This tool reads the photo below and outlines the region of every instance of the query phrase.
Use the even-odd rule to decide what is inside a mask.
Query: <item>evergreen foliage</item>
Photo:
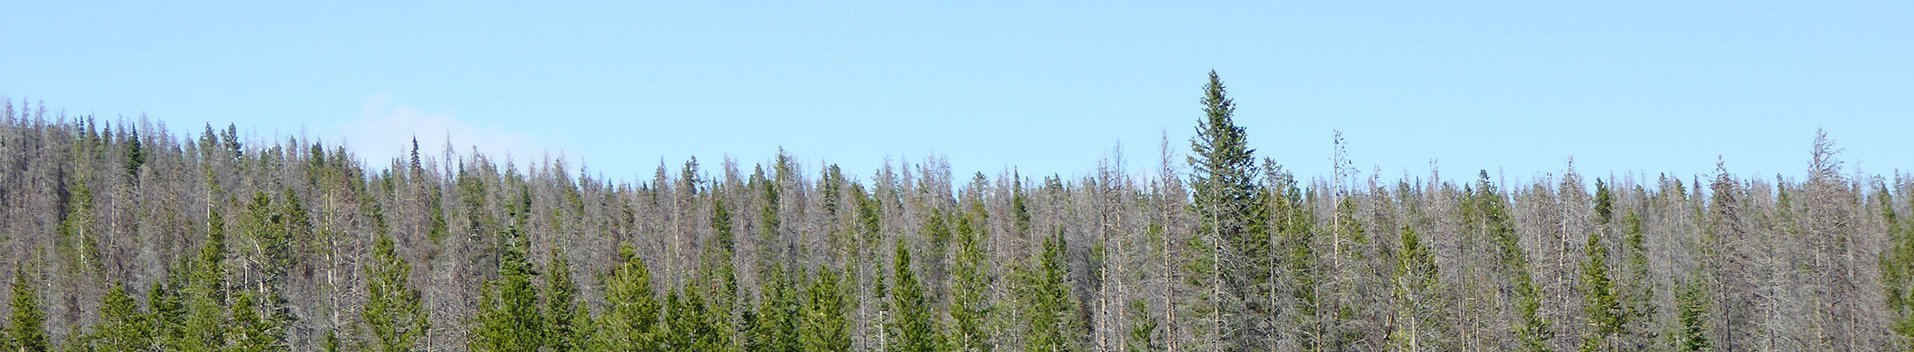
[[[9,307],[11,311],[5,336],[7,349],[21,351],[47,351],[51,349],[45,325],[46,313],[42,307],[40,295],[23,268],[16,267],[12,282]]]
[[[819,270],[806,291],[808,299],[803,306],[799,330],[802,351],[849,351],[852,345],[849,328],[849,320],[845,314],[845,310],[850,304],[846,296],[838,272],[827,267]]]
[[[620,248],[620,256],[624,261],[605,278],[605,297],[608,307],[598,318],[590,346],[593,351],[634,351],[638,352],[663,351],[660,334],[665,333],[660,323],[661,307],[652,284],[650,271],[643,259],[637,256],[632,246],[627,243]]]
[[[1118,151],[1092,175],[1047,175],[1028,182],[1017,169],[955,181],[947,160],[891,161],[861,176],[829,164],[811,175],[781,149],[773,161],[752,166],[730,158],[702,170],[695,159],[644,182],[619,182],[556,159],[419,150],[391,160],[363,160],[345,147],[308,139],[245,140],[234,126],[181,136],[144,121],[98,129],[91,117],[51,114],[0,100],[0,270],[14,272],[0,335],[0,351],[85,350],[174,351],[374,350],[589,351],[1452,351],[1904,350],[1914,345],[1914,220],[1914,178],[1847,174],[1826,136],[1816,138],[1808,179],[1735,179],[1720,163],[1707,186],[1685,176],[1601,178],[1586,193],[1572,165],[1561,181],[1492,181],[1485,170],[1473,178],[1405,177],[1392,190],[1374,173],[1364,188],[1337,137],[1331,177],[1293,176],[1271,157],[1256,163],[1240,115],[1214,72],[1202,88],[1203,112],[1187,150],[1163,137],[1160,169],[1134,177]]]
[[[122,285],[116,283],[103,298],[99,324],[93,327],[93,331],[88,341],[89,349],[101,351],[125,351],[150,350],[155,348],[154,330],[151,317],[141,309],[140,304],[134,297],[128,294]]]
[[[532,281],[536,273],[527,259],[525,239],[520,233],[519,225],[515,223],[506,232],[502,239],[504,245],[499,254],[498,265],[498,277],[489,281],[484,285],[479,302],[479,312],[474,316],[468,336],[468,348],[473,351],[526,351],[535,350],[545,345],[546,332],[545,325],[547,318],[540,306],[538,291]]]
[[[370,338],[370,350],[390,352],[419,350],[419,342],[430,328],[429,312],[424,309],[420,291],[410,288],[407,282],[412,269],[411,264],[398,256],[392,237],[380,235],[373,246],[373,264],[366,267],[367,286],[366,301],[362,313]]]
[[[932,314],[932,303],[912,266],[912,257],[905,243],[900,240],[895,247],[892,276],[895,283],[889,292],[888,310],[895,315],[886,328],[890,338],[889,352],[928,352],[937,351],[940,346],[939,332]]]

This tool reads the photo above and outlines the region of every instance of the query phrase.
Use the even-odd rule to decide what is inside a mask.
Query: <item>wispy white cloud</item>
[[[359,120],[342,127],[342,135],[358,155],[375,167],[389,163],[393,158],[407,155],[416,136],[422,154],[437,156],[448,143],[456,154],[469,156],[474,150],[502,162],[507,153],[517,160],[533,159],[547,149],[534,136],[493,126],[479,125],[459,118],[450,113],[430,110],[416,106],[393,102],[382,94],[368,97],[362,104]]]

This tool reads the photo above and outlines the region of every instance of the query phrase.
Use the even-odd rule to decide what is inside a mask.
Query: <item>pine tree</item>
[[[829,351],[848,351],[851,347],[849,324],[845,311],[849,303],[840,284],[839,274],[835,270],[828,268],[821,268],[806,291],[808,298],[804,305],[799,335],[804,351],[818,352]]]
[[[686,350],[691,347],[693,336],[692,332],[696,329],[695,318],[688,315],[688,310],[679,290],[672,290],[667,293],[662,305],[658,331],[654,337],[663,351],[679,351]]]
[[[1598,178],[1595,180],[1596,186],[1595,203],[1594,208],[1599,224],[1608,224],[1612,221],[1613,215],[1613,197],[1607,184],[1602,179]]]
[[[344,348],[343,343],[339,337],[336,330],[328,330],[322,342],[321,350],[327,352],[341,352]]]
[[[895,283],[889,292],[889,311],[895,315],[890,321],[886,330],[890,338],[889,352],[927,352],[936,351],[939,344],[937,328],[934,324],[932,308],[924,288],[917,279],[911,264],[912,258],[905,243],[900,238],[896,244],[892,277]]]
[[[707,351],[720,352],[737,350],[731,339],[733,335],[725,312],[714,310],[696,289],[685,289],[682,293],[667,296],[667,311],[668,333],[662,335],[664,351]]]
[[[116,283],[103,298],[100,310],[100,322],[95,326],[88,346],[94,350],[107,351],[125,351],[150,350],[155,347],[151,317],[142,311],[138,301],[128,294],[122,285]]]
[[[239,250],[244,255],[238,262],[253,267],[252,272],[241,271],[245,275],[252,275],[251,279],[235,284],[241,289],[254,291],[259,302],[270,314],[267,319],[279,320],[286,317],[279,314],[284,303],[280,291],[286,280],[288,271],[295,264],[292,250],[291,223],[297,221],[301,223],[305,221],[303,211],[298,214],[300,218],[296,219],[279,205],[275,205],[272,196],[262,191],[256,191],[247,206],[241,222],[243,240]],[[288,200],[295,199],[288,190]],[[280,204],[294,204],[291,200]]]
[[[1300,189],[1290,173],[1269,162],[1271,167],[1266,170],[1272,179],[1268,207],[1275,219],[1270,226],[1280,245],[1280,252],[1271,257],[1280,261],[1282,268],[1271,269],[1280,271],[1282,283],[1286,287],[1288,304],[1291,312],[1287,321],[1272,322],[1288,325],[1278,331],[1285,331],[1296,344],[1312,350],[1324,350],[1328,325],[1321,315],[1324,311],[1320,293],[1322,276],[1319,256],[1315,249],[1316,242],[1315,231],[1311,226],[1313,219]]]
[[[1368,265],[1370,242],[1364,226],[1356,213],[1358,208],[1354,197],[1342,197],[1335,209],[1335,222],[1329,230],[1332,235],[1329,263],[1320,269],[1328,279],[1322,292],[1329,298],[1320,311],[1324,333],[1318,336],[1320,345],[1326,350],[1339,350],[1360,349],[1357,345],[1367,338],[1359,312],[1364,312],[1384,303],[1382,299],[1371,301],[1371,297],[1385,297],[1388,293],[1368,292],[1387,285],[1388,269],[1375,269]]]
[[[29,279],[23,266],[16,266],[11,291],[10,305],[11,313],[6,331],[9,349],[19,351],[49,351],[50,347],[45,324],[46,312],[42,310],[39,294]]]
[[[1642,219],[1633,210],[1624,215],[1625,232],[1623,245],[1626,266],[1629,271],[1622,285],[1624,290],[1620,295],[1623,301],[1627,322],[1622,333],[1629,337],[1624,341],[1623,350],[1644,350],[1657,339],[1657,331],[1654,326],[1658,313],[1658,307],[1655,301],[1655,286],[1650,266],[1645,232],[1642,227]]]
[[[800,343],[798,335],[799,311],[798,293],[794,284],[779,265],[773,264],[762,282],[761,297],[746,330],[746,351],[793,352],[800,350]]]
[[[1882,275],[1881,281],[1885,290],[1887,307],[1892,318],[1889,328],[1903,343],[1914,343],[1914,228],[1900,220],[1885,185],[1881,185],[1875,193],[1880,195],[1881,203],[1879,207],[1883,217],[1882,222],[1887,227],[1888,246],[1880,255],[1879,259]]]
[[[1395,269],[1394,295],[1398,311],[1395,328],[1390,337],[1394,349],[1402,351],[1440,350],[1444,347],[1429,338],[1442,336],[1443,330],[1447,325],[1443,311],[1441,292],[1440,272],[1430,248],[1423,244],[1421,238],[1413,228],[1405,226],[1401,231],[1399,242],[1401,249],[1398,253]]]
[[[1252,149],[1247,147],[1245,130],[1233,122],[1234,103],[1217,74],[1211,70],[1202,101],[1206,118],[1199,123],[1188,162],[1191,166],[1190,183],[1194,189],[1192,210],[1199,218],[1198,236],[1191,252],[1207,255],[1208,269],[1196,268],[1187,277],[1199,281],[1196,286],[1207,291],[1188,304],[1209,312],[1194,312],[1208,317],[1209,322],[1193,325],[1207,328],[1220,344],[1211,348],[1225,350],[1251,343],[1254,337],[1270,335],[1262,330],[1268,324],[1252,324],[1254,320],[1268,315],[1257,311],[1243,311],[1252,307],[1245,296],[1261,296],[1252,293],[1267,270],[1260,266],[1267,264],[1267,236],[1257,232],[1259,218],[1255,212],[1257,190],[1255,186],[1256,167]]]
[[[1085,325],[1078,310],[1080,305],[1070,292],[1065,265],[1063,236],[1061,232],[1045,240],[1042,251],[1035,259],[1033,266],[1020,273],[1023,292],[1019,293],[1023,301],[1027,338],[1026,351],[1035,352],[1082,351]]]
[[[1503,272],[1507,277],[1515,295],[1511,302],[1517,315],[1517,320],[1511,328],[1522,350],[1534,352],[1550,350],[1549,342],[1553,337],[1552,323],[1540,314],[1542,302],[1540,289],[1534,282],[1526,253],[1522,251],[1510,216],[1505,204],[1506,198],[1498,192],[1483,169],[1479,174],[1476,191],[1471,200],[1471,208],[1490,238],[1498,248]]]
[[[660,325],[660,306],[652,287],[649,269],[630,244],[626,243],[620,248],[620,256],[624,261],[605,278],[605,299],[608,305],[603,314],[599,315],[591,346],[594,351],[663,351],[658,335],[664,332]]]
[[[208,216],[208,236],[196,260],[184,267],[187,277],[182,292],[185,316],[184,324],[181,333],[183,337],[174,345],[178,350],[197,351],[214,351],[225,345],[228,320],[228,300],[225,223],[219,211],[213,209]]]
[[[1584,317],[1590,326],[1584,333],[1583,340],[1580,350],[1586,352],[1615,350],[1615,345],[1611,340],[1622,331],[1629,318],[1624,310],[1608,272],[1608,249],[1600,242],[1601,236],[1597,233],[1591,233],[1587,236],[1586,253],[1581,280],[1581,290],[1584,300]]]
[[[390,236],[379,235],[372,250],[373,262],[366,266],[367,294],[362,314],[372,342],[371,349],[375,351],[412,351],[418,349],[418,344],[430,327],[429,314],[423,307],[420,292],[409,287],[407,281],[411,271],[411,264],[397,255],[394,241]]]
[[[238,295],[231,308],[231,318],[225,335],[228,339],[222,351],[235,352],[290,351],[290,347],[286,345],[282,329],[274,321],[262,315],[254,292],[245,292]]]
[[[137,129],[127,128],[131,132],[125,147],[126,169],[131,179],[137,182],[141,166],[145,163],[146,159],[143,142]]]
[[[577,283],[571,278],[569,260],[555,247],[551,253],[551,263],[544,276],[547,280],[543,296],[546,300],[546,307],[542,310],[546,315],[544,324],[545,330],[544,342],[549,351],[571,351],[583,347],[591,334],[587,313],[582,312],[577,302]]]
[[[473,351],[532,351],[544,346],[545,330],[544,324],[545,316],[540,309],[538,293],[531,280],[536,274],[527,258],[525,238],[519,232],[519,223],[508,228],[502,239],[504,243],[499,260],[499,277],[487,281],[482,288],[478,311],[473,318],[471,330],[468,334],[468,348]]]
[[[69,258],[69,266],[78,270],[73,274],[90,274],[98,271],[103,265],[100,259],[99,234],[94,230],[95,214],[93,205],[94,197],[84,174],[75,177],[74,185],[69,188],[70,195],[61,220],[56,229],[63,243],[60,247],[62,253]]]
[[[704,266],[699,273],[703,285],[699,288],[713,311],[715,320],[721,323],[717,328],[725,333],[727,338],[735,332],[733,320],[738,311],[738,288],[737,271],[735,267],[735,255],[736,247],[731,214],[722,198],[713,198],[713,208],[711,222],[713,229],[713,238],[709,240],[704,257]]]
[[[954,351],[968,352],[993,350],[985,324],[992,311],[991,303],[987,299],[984,288],[990,287],[988,262],[983,249],[977,217],[982,212],[981,208],[958,218],[956,229],[957,244],[949,287],[952,291],[949,312],[951,319],[950,340]]]
[[[1707,336],[1708,326],[1708,297],[1702,284],[1698,282],[1681,283],[1681,288],[1676,298],[1678,310],[1678,326],[1673,335],[1678,351],[1706,351],[1711,349],[1711,342]]]
[[[181,285],[179,281],[183,275],[179,274],[175,268],[165,279],[154,283],[148,294],[148,301],[152,308],[152,332],[155,346],[160,350],[184,350],[185,342],[187,338],[185,327],[187,312],[179,292]]]
[[[1130,329],[1125,349],[1130,352],[1141,352],[1156,351],[1162,347],[1157,338],[1158,321],[1152,316],[1147,301],[1143,299],[1134,299],[1129,303]]]

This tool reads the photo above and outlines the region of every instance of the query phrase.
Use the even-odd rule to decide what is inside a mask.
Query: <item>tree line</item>
[[[783,151],[761,163],[659,165],[650,180],[611,180],[546,156],[526,164],[445,146],[370,165],[345,148],[301,138],[253,141],[233,127],[175,134],[165,124],[49,113],[45,104],[0,102],[0,272],[9,280],[0,348],[7,351],[399,351],[432,350],[515,351],[1697,351],[1906,349],[1914,335],[1914,218],[1914,178],[1846,173],[1833,140],[1817,134],[1804,179],[1736,176],[1723,161],[1708,175],[1612,175],[1588,180],[1573,167],[1512,184],[1483,171],[1457,180],[1435,173],[1390,179],[1354,168],[1337,135],[1331,175],[1303,179],[1251,148],[1223,81],[1212,71],[1202,89],[1201,114],[1188,147],[1163,139],[1153,171],[1134,175],[1119,152],[1082,177],[1028,177],[1014,170],[956,178],[944,159],[888,163],[863,180],[825,162],[812,171]]]

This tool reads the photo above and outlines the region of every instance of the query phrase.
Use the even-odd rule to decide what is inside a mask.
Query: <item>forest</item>
[[[0,101],[0,298],[0,351],[1667,351],[1817,351],[1906,350],[1914,334],[1914,215],[1914,177],[1845,172],[1838,145],[1824,133],[1802,148],[1805,179],[1734,174],[1723,161],[1706,175],[1581,174],[1570,159],[1560,171],[1512,184],[1486,170],[1458,177],[1435,172],[1390,179],[1354,168],[1337,137],[1332,175],[1297,176],[1251,148],[1222,80],[1212,71],[1192,112],[1195,137],[1187,142],[1164,137],[1146,173],[1130,174],[1133,161],[1110,157],[1080,176],[955,173],[943,158],[889,162],[875,170],[843,170],[832,164],[805,165],[783,150],[760,162],[691,159],[682,165],[658,165],[650,179],[618,180],[548,156],[524,162],[441,145],[389,160],[362,160],[345,147],[300,138],[247,140],[236,126],[175,131],[155,121],[49,113],[46,103]]]

